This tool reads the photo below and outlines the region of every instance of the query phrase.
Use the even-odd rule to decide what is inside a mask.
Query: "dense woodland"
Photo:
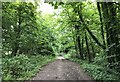
[[[41,67],[49,62],[54,60],[57,55],[62,55],[67,59],[71,61],[79,63],[89,74],[92,78],[99,80],[120,80],[120,70],[120,2],[91,2],[88,1],[84,2],[49,2],[48,4],[53,6],[55,10],[58,10],[58,13],[50,14],[42,14],[42,12],[36,10],[40,7],[38,2],[2,2],[2,46],[3,44],[2,51],[2,59],[3,69],[2,67],[3,80],[24,80],[29,79],[36,74]]]

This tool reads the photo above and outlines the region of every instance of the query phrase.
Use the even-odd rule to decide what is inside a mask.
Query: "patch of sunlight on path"
[[[66,59],[62,56],[57,56],[57,59],[64,60],[62,59]]]

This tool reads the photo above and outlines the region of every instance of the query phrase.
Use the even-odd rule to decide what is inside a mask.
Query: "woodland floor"
[[[32,78],[32,80],[91,80],[90,76],[88,76],[80,66],[79,64],[75,63],[65,59],[62,57],[58,57],[55,61],[50,63],[42,68],[35,77]]]

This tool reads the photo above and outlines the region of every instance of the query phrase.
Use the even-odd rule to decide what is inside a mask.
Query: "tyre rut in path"
[[[59,59],[55,60],[55,61],[50,63],[42,68],[40,72],[39,70],[39,72],[36,76],[31,79],[34,80],[91,80],[91,79],[80,67],[80,65],[70,61],[63,59]]]

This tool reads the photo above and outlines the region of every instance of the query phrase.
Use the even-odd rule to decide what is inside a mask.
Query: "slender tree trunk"
[[[117,20],[113,17],[116,17],[116,11],[113,6],[113,3],[109,3],[103,2],[105,3],[101,3],[102,7],[103,15],[106,29],[105,27],[106,31],[106,35],[107,43],[107,51],[108,61],[110,64],[110,68],[113,68],[112,64],[113,65],[114,62],[115,64],[115,57],[114,57],[116,52],[115,47],[116,43],[115,39],[116,41],[115,36],[117,35],[115,30],[114,26],[117,26],[115,24],[115,20]]]
[[[80,58],[83,59],[83,56],[81,50],[81,46],[80,39],[79,26],[75,26],[76,34],[77,47],[79,55]]]
[[[109,21],[108,23],[109,18],[108,20],[109,16],[108,17],[109,14],[108,13],[107,4],[104,2],[101,3],[102,7],[102,8],[104,20],[106,32],[106,36],[107,44],[107,48],[106,53],[107,51],[107,56],[111,55],[110,54],[109,49],[108,49],[110,44],[109,33],[110,35],[109,30]],[[111,63],[112,62],[111,58],[108,57],[108,62]]]
[[[78,47],[79,53],[80,59],[81,57],[81,47],[80,40],[80,36],[78,34],[77,39]]]
[[[79,52],[78,47],[78,43],[77,30],[75,26],[75,40],[76,52],[77,57],[79,57]]]
[[[94,47],[92,43],[91,37],[90,36],[90,40],[92,52],[92,59],[95,58],[95,54]]]
[[[105,45],[105,40],[104,33],[103,24],[101,11],[100,6],[100,2],[97,2],[97,6],[100,18],[101,26],[101,33],[103,41],[103,45]]]
[[[80,36],[78,36],[78,45],[80,58],[83,59],[83,56],[81,47]]]
[[[78,13],[79,17],[85,28],[88,32],[89,34],[93,39],[102,49],[106,49],[105,45],[102,45],[99,41],[93,34],[87,26],[83,19],[82,14],[82,12],[80,10]]]
[[[117,18],[115,18],[116,22],[116,28],[115,26],[116,30],[116,37],[115,35],[116,39],[115,42],[116,40],[116,52],[117,56],[116,57],[118,63],[119,61],[120,62],[120,39],[119,35],[120,37],[120,28],[117,27],[120,27],[120,20]],[[118,2],[119,6],[116,8],[118,8],[118,12],[120,12],[120,2],[119,4]],[[120,65],[120,63],[119,63],[119,67]],[[120,69],[119,68],[119,70],[120,70]]]
[[[21,12],[18,8],[18,22],[17,23],[19,24],[15,25],[18,27],[15,28],[16,36],[15,34],[16,37],[12,51],[11,55],[12,54],[14,56],[16,56],[17,52],[19,48],[19,41],[20,37],[21,25]]]
[[[120,60],[120,54],[119,56],[120,53],[117,52],[120,52],[120,48],[116,46],[120,45],[119,44],[118,33],[117,21],[116,14],[116,9],[115,5],[111,2],[109,2],[108,5],[109,10],[110,14],[110,30],[112,31],[110,31],[111,45],[113,45],[111,48],[112,51],[111,52],[112,55],[116,55],[117,62],[118,61],[120,61],[119,58]]]
[[[84,37],[82,37],[81,47],[82,55],[83,55],[83,59],[85,59],[84,52]]]
[[[76,40],[76,31],[73,30],[72,33],[74,34],[73,37],[75,47],[76,55],[78,55],[77,45]]]
[[[85,38],[87,50],[88,60],[90,64],[91,61],[91,56],[88,43],[88,40],[87,35],[85,30]]]

